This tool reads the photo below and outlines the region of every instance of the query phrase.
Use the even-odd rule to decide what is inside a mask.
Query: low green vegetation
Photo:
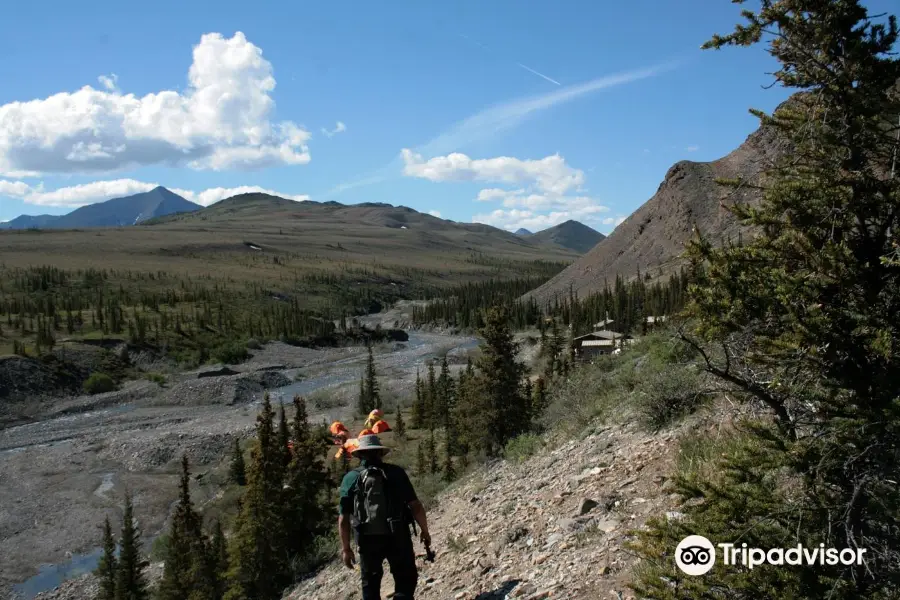
[[[85,392],[92,395],[101,393],[110,392],[116,389],[116,385],[114,381],[110,376],[100,372],[93,372],[84,383],[83,386]]]
[[[505,459],[515,462],[521,462],[537,453],[543,446],[543,442],[542,437],[534,433],[526,433],[518,436],[507,442],[503,454]]]

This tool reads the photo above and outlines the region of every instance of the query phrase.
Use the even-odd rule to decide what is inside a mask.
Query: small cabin
[[[574,338],[576,359],[588,361],[596,356],[610,354],[615,350],[633,342],[633,337],[629,335],[607,330],[600,330]]]

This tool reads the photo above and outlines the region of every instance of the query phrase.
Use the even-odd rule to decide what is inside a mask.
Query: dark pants
[[[418,577],[412,538],[408,535],[359,536],[359,562],[362,584],[362,600],[381,600],[381,583],[384,572],[383,563],[387,559],[395,585],[394,600],[413,600]]]

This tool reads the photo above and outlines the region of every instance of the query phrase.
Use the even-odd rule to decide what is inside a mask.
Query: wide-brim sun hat
[[[385,452],[389,452],[390,448],[383,446],[378,436],[373,434],[374,435],[365,435],[358,438],[359,445],[352,451],[354,452],[372,450],[380,450]]]

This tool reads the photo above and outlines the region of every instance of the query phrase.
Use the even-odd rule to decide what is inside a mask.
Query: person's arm
[[[343,562],[347,568],[352,568],[355,561],[355,557],[351,545],[351,530],[350,515],[340,514],[338,518],[338,525],[342,549],[341,553]]]
[[[423,504],[417,499],[409,503],[409,505],[412,515],[420,529],[420,540],[428,547],[430,547],[431,539],[427,521],[426,512]]]
[[[357,474],[354,472],[346,474],[341,484],[339,506],[338,526],[341,543],[341,552],[342,560],[347,568],[353,568],[355,561],[355,557],[351,545],[351,522],[352,506],[351,491],[356,481]]]

